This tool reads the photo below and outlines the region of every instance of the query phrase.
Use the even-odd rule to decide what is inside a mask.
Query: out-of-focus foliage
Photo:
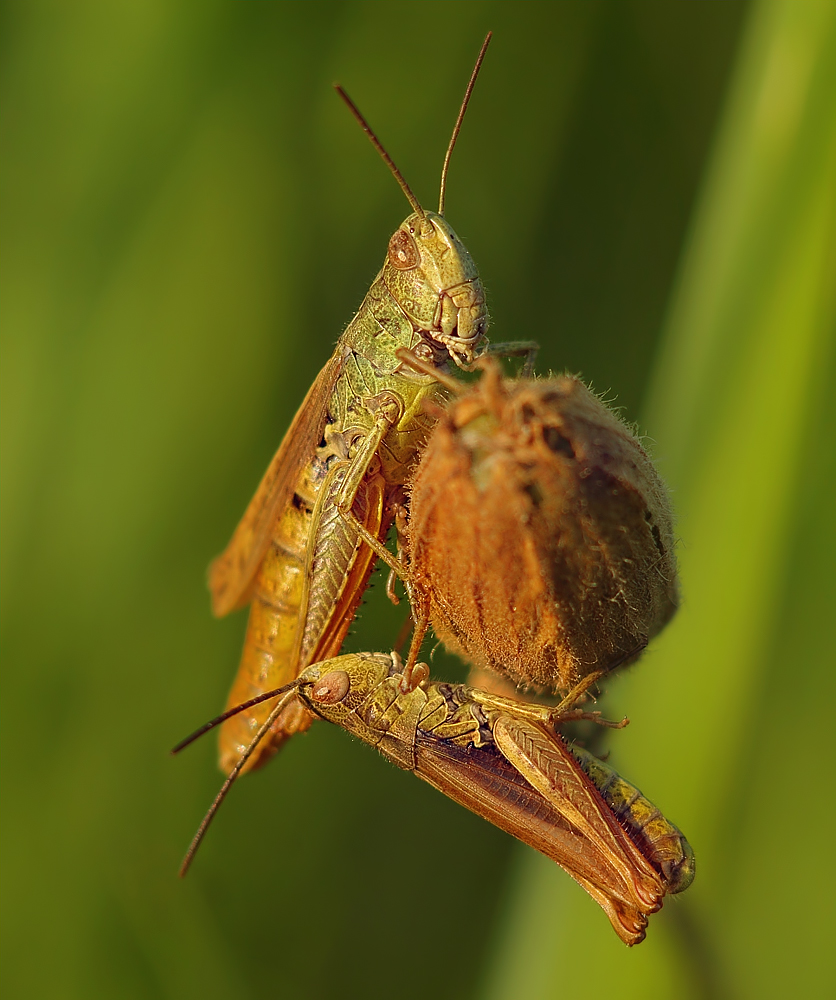
[[[826,716],[836,699],[834,495],[836,491],[836,423],[831,399],[836,372],[836,4],[770,2],[752,7],[660,345],[646,410],[680,514],[683,609],[641,668],[612,686],[611,697],[634,721],[612,758],[683,827],[697,853],[697,879],[687,895],[667,903],[637,955],[597,936],[598,914],[534,855],[521,860],[516,896],[502,918],[504,933],[498,961],[490,970],[489,997],[578,995],[588,981],[589,969],[576,956],[595,952],[595,982],[617,983],[620,997],[815,997],[827,995],[836,979],[833,903],[836,885],[827,845],[836,826],[836,807],[826,779],[834,764],[833,728]]]
[[[543,995],[590,975],[679,985],[698,970],[763,997],[789,968],[814,982],[813,946],[825,932],[826,802],[813,776],[826,773],[825,726],[808,708],[827,705],[826,572],[833,535],[822,496],[833,450],[832,415],[825,407],[827,306],[823,292],[833,263],[832,196],[832,5],[621,2],[341,2],[249,4],[31,0],[2,7],[3,175],[2,556],[4,852],[2,970],[8,995],[22,998],[342,996],[468,996],[528,983]],[[687,831],[701,864],[695,887],[653,919],[646,944],[622,953],[603,917],[574,885],[503,835],[322,724],[234,790],[185,883],[175,880],[178,860],[219,781],[210,742],[171,762],[165,749],[220,707],[237,662],[244,618],[212,621],[202,580],[207,562],[224,544],[304,393],[382,261],[388,237],[409,207],[329,86],[338,77],[367,114],[421,199],[432,206],[444,148],[473,59],[488,27],[496,33],[451,169],[447,214],[481,266],[498,338],[538,337],[542,368],[578,370],[637,416],[652,367],[657,372],[646,420],[682,514],[684,605],[678,625],[608,699],[635,722],[611,740],[614,762]],[[400,623],[377,587],[351,639],[352,648],[389,649]],[[657,342],[701,181],[704,193],[657,361]],[[433,672],[455,678],[462,668],[439,654]]]

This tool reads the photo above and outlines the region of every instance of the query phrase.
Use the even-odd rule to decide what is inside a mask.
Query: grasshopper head
[[[484,291],[473,260],[452,228],[441,215],[431,212],[411,214],[391,237],[382,276],[390,292],[419,334],[446,347],[456,364],[473,362],[475,350],[485,338],[488,322]]]
[[[348,654],[311,666],[298,677],[297,696],[309,710],[327,721],[335,723],[370,745],[376,747],[394,763],[405,769],[414,770],[416,766],[415,737],[421,714],[427,700],[423,686],[419,685],[403,693],[403,665],[399,655],[394,652],[390,655],[365,653]]]
[[[389,676],[393,666],[393,657],[383,654],[360,653],[343,655],[308,667],[299,677],[298,695],[301,701],[316,714],[328,721],[335,723],[364,738],[364,734],[357,731],[357,727],[361,722],[357,713],[380,688],[383,683]]]

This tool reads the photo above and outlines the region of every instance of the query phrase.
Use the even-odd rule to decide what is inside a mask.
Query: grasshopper
[[[643,941],[649,915],[661,907],[664,896],[685,890],[694,878],[694,855],[686,839],[639,790],[590,753],[566,743],[554,725],[577,718],[602,719],[575,709],[556,714],[554,709],[501,697],[468,686],[424,681],[405,691],[403,667],[398,654],[347,654],[307,667],[292,683],[259,699],[280,696],[253,741],[232,770],[191,845],[180,873],[184,874],[222,799],[262,737],[268,737],[273,721],[292,704],[341,727],[377,749],[397,766],[411,771],[460,804],[554,860],[600,904],[621,940],[630,946]],[[182,742],[175,752],[218,723],[227,720],[234,708]]]
[[[488,34],[473,70],[443,164],[438,214],[423,209],[363,117],[341,88],[337,88],[400,184],[414,210],[392,235],[383,267],[304,400],[225,551],[210,565],[209,582],[215,616],[251,605],[241,663],[227,703],[235,706],[295,678],[308,664],[334,657],[340,650],[377,558],[394,563],[384,544],[395,514],[405,502],[404,488],[435,419],[425,403],[443,404],[449,392],[440,380],[451,362],[467,367],[486,344],[487,313],[483,288],[471,257],[443,215],[447,167],[488,42]],[[228,774],[265,719],[266,708],[258,703],[250,713],[233,717],[220,731],[220,765]],[[290,735],[308,728],[311,714],[298,701],[274,721],[271,733],[249,759],[248,768],[264,763]],[[425,364],[416,370],[399,352],[406,350]],[[532,349],[525,343],[513,354]],[[418,678],[406,676],[407,687]]]

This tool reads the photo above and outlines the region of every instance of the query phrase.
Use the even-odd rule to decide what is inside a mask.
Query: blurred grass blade
[[[675,290],[645,418],[678,510],[684,604],[678,618],[642,666],[613,688],[617,703],[633,719],[632,729],[612,740],[614,764],[676,821],[696,849],[698,873],[694,887],[651,920],[647,942],[631,953],[622,948],[580,893],[538,856],[520,858],[518,883],[485,994],[492,998],[567,996],[597,983],[611,983],[621,997],[821,995],[829,901],[834,893],[832,867],[826,862],[807,875],[805,831],[831,830],[836,822],[832,800],[824,802],[814,768],[804,767],[827,738],[794,711],[806,694],[830,706],[836,654],[826,602],[835,554],[826,550],[832,531],[834,420],[826,398],[833,374],[836,271],[836,4],[790,4],[769,0],[753,4],[717,140]],[[810,753],[788,752],[791,731],[809,741]]]

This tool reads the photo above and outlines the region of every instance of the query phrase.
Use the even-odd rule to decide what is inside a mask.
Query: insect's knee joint
[[[369,398],[366,402],[369,411],[375,415],[379,415],[390,425],[397,424],[405,412],[405,404],[398,394],[388,390],[385,390],[375,396]]]

